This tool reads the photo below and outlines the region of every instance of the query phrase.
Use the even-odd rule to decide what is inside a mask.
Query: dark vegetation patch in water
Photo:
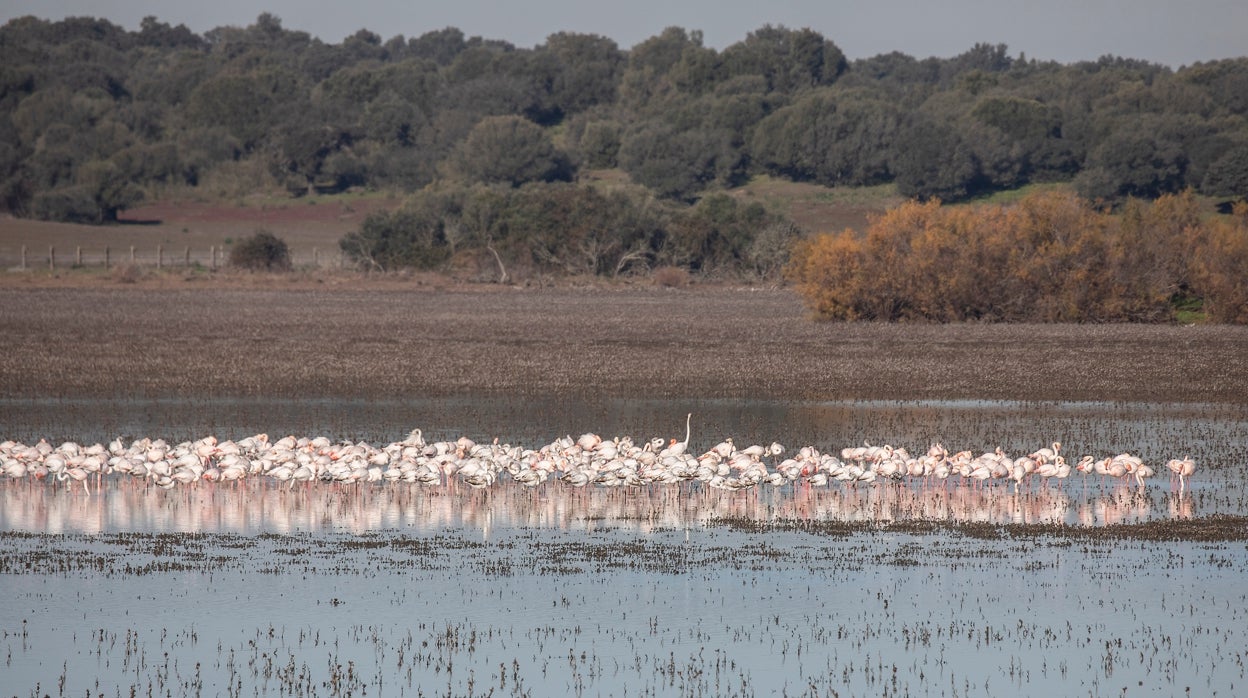
[[[709,523],[749,533],[763,533],[781,531],[797,531],[825,537],[844,537],[864,533],[901,533],[913,535],[934,535],[961,536],[986,540],[1053,538],[1057,539],[1226,542],[1248,540],[1248,516],[1216,514],[1204,517],[1114,524],[1094,527],[1046,523],[1028,524],[911,520],[875,523],[850,521],[800,520],[795,519],[766,521],[741,517],[717,519]]]

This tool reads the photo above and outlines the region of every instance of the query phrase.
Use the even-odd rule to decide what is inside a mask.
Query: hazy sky
[[[103,17],[128,29],[137,29],[141,18],[149,14],[171,24],[185,24],[197,33],[222,25],[247,26],[264,10],[279,16],[285,28],[306,31],[332,44],[364,27],[387,39],[399,34],[409,37],[453,25],[467,34],[505,40],[529,48],[557,31],[603,34],[626,49],[672,25],[701,30],[706,44],[719,50],[765,24],[814,29],[836,43],[852,60],[896,50],[919,58],[956,56],[978,42],[1008,44],[1010,54],[1067,63],[1111,54],[1177,66],[1199,61],[1248,55],[1248,0],[885,0],[773,0],[769,2],[731,3],[720,0],[537,0],[506,2],[495,0],[454,0],[450,2],[359,0],[323,4],[296,0],[178,0],[0,0],[0,22],[30,13],[50,20],[79,15]]]

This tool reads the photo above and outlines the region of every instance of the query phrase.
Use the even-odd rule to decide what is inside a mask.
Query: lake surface
[[[262,432],[390,442],[419,426],[431,440],[466,435],[537,447],[565,434],[682,437],[684,414],[694,412],[691,451],[732,435],[737,443],[811,444],[829,452],[868,441],[922,451],[934,440],[955,448],[1023,453],[1059,439],[1070,454],[1138,453],[1161,471],[1144,490],[1075,475],[1060,488],[1035,484],[1017,496],[1005,486],[836,485],[721,492],[691,486],[576,490],[554,483],[530,491],[508,484],[486,491],[382,485],[286,487],[250,482],[239,488],[203,484],[166,491],[116,479],[88,497],[79,490],[5,481],[0,486],[0,587],[9,602],[0,607],[1,677],[5,695],[757,695],[1236,695],[1244,692],[1248,639],[1248,590],[1242,583],[1248,549],[1242,537],[1195,539],[1120,535],[1131,526],[1245,515],[1248,415],[1236,405],[981,402],[829,403],[495,399],[454,401],[142,401],[0,400],[1,438],[106,441],[114,437],[237,438]],[[1172,491],[1161,465],[1189,453],[1201,467],[1183,497]]]

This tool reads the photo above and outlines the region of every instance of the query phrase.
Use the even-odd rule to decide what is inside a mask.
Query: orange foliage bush
[[[938,201],[905,203],[875,219],[861,238],[851,231],[821,235],[799,242],[785,273],[818,316],[833,319],[923,320],[944,322],[969,320],[1061,322],[1166,321],[1173,317],[1173,298],[1205,298],[1210,319],[1225,322],[1248,322],[1248,210],[1243,210],[1230,221],[1202,222],[1195,198],[1189,193],[1162,197],[1151,204],[1133,203],[1118,217],[1096,210],[1075,195],[1043,192],[1006,206],[942,207]]]
[[[1194,246],[1191,262],[1194,287],[1200,290],[1204,303],[1203,308],[1211,321],[1238,324],[1248,324],[1248,203],[1242,202],[1236,205],[1229,220],[1221,220],[1200,229],[1200,238]]]
[[[854,306],[863,293],[857,286],[863,280],[859,269],[863,256],[863,245],[857,240],[852,232],[848,230],[836,235],[828,235],[798,241],[790,258],[790,266],[786,273],[797,281],[799,291],[805,298],[808,304],[819,316],[849,319],[863,318],[863,309]]]

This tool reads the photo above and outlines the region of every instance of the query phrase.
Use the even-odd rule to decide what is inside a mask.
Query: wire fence
[[[183,269],[196,268],[213,270],[228,266],[229,250],[224,246],[210,246],[206,249],[187,246],[173,246],[157,245],[153,247],[126,246],[122,247],[52,246],[38,249],[23,244],[19,250],[10,250],[0,253],[0,266],[17,271],[42,269],[54,271],[60,269],[94,267],[110,268],[127,265],[159,269]],[[341,250],[326,251],[316,247],[302,249],[289,248],[291,266],[298,268],[342,269],[349,265]]]

